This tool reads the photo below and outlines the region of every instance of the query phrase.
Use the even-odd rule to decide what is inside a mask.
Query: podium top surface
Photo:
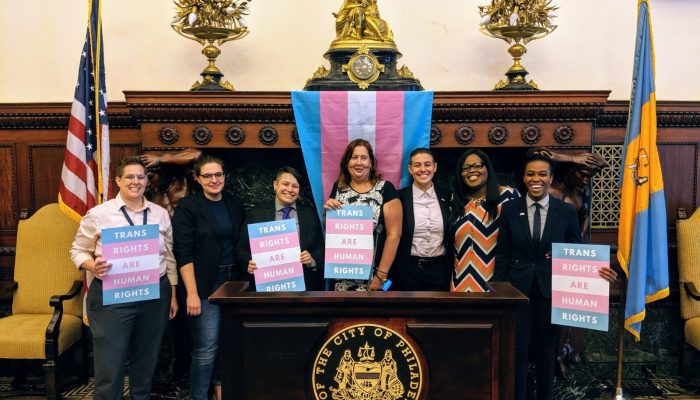
[[[495,282],[491,284],[493,291],[485,293],[470,293],[419,291],[401,292],[397,291],[381,292],[345,292],[323,291],[283,292],[254,292],[246,291],[248,286],[247,282],[237,282],[231,281],[225,283],[208,298],[212,303],[221,304],[239,305],[264,304],[309,304],[318,303],[327,304],[342,303],[347,305],[378,304],[384,303],[393,305],[408,304],[434,305],[439,304],[466,304],[473,305],[482,304],[486,305],[522,303],[526,303],[528,298],[507,282]]]

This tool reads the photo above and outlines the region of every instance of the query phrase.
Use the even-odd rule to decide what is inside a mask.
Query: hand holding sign
[[[297,227],[295,219],[281,220],[248,225],[251,252],[253,260],[248,262],[248,272],[255,275],[256,291],[262,292],[285,291],[305,291],[303,268],[300,259],[300,248]]]

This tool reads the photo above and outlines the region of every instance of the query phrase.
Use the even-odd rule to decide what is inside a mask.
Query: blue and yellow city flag
[[[623,162],[620,168],[621,194],[617,257],[628,281],[625,311],[625,327],[639,342],[642,322],[646,315],[645,304],[667,297],[669,293],[667,231],[665,199],[661,167],[656,141],[657,131],[653,40],[648,0],[638,0],[638,19],[632,87],[629,115],[622,158]]]

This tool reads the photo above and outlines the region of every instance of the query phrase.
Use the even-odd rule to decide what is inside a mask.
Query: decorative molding
[[[696,128],[700,127],[700,112],[689,112],[659,111],[657,110],[657,126],[660,128]],[[606,111],[597,117],[596,124],[597,127],[619,127],[623,128],[627,126],[628,115],[628,111]]]
[[[0,247],[0,256],[15,256],[16,254],[16,248],[14,247]]]
[[[575,135],[575,131],[571,126],[567,125],[562,125],[554,131],[554,137],[556,141],[560,144],[564,145],[569,143],[574,140]]]
[[[200,125],[193,129],[192,137],[195,143],[199,145],[205,145],[209,143],[212,139],[212,131],[208,127],[204,125]]]
[[[442,138],[442,133],[440,129],[437,125],[432,125],[430,131],[430,142],[429,142],[431,146],[437,145],[440,142]]]
[[[66,112],[46,113],[41,112],[37,113],[27,112],[29,113],[0,113],[0,129],[4,130],[21,129],[60,129],[67,130],[70,116],[70,111]],[[130,113],[124,112],[108,112],[108,119],[110,128],[140,128],[140,123]]]
[[[594,121],[603,110],[604,104],[600,103],[546,103],[526,104],[500,103],[496,104],[490,103],[476,103],[474,104],[438,104],[433,106],[433,122],[438,123],[471,122],[498,122],[502,123],[509,122],[552,121]]]
[[[489,142],[495,145],[499,145],[503,144],[508,140],[509,134],[507,128],[499,125],[500,126],[494,126],[490,128],[488,134],[488,138]]]
[[[541,140],[542,134],[540,128],[534,125],[528,125],[522,129],[521,134],[521,138],[524,143],[531,145],[535,144]]]
[[[279,135],[276,129],[270,125],[266,125],[260,130],[258,135],[259,141],[263,144],[267,146],[272,146],[278,141]]]
[[[471,143],[475,140],[476,136],[474,129],[469,126],[465,125],[457,129],[455,133],[455,139],[459,144],[463,145],[467,145]]]
[[[237,125],[233,125],[227,129],[225,134],[225,138],[228,143],[232,145],[237,146],[243,143],[246,139],[246,135],[244,129]]]
[[[179,133],[177,128],[171,125],[168,125],[161,127],[158,134],[159,140],[166,145],[170,145],[176,143],[179,138]]]
[[[150,152],[176,152],[186,150],[186,149],[190,149],[192,147],[142,147],[141,149],[143,153]],[[111,146],[115,146],[114,144]]]
[[[300,141],[297,128],[295,127],[292,132],[291,135],[291,139],[294,144],[298,146],[300,146]]]
[[[294,123],[294,117],[291,104],[227,104],[219,103],[197,104],[171,104],[163,103],[153,104],[144,103],[140,104],[128,104],[135,119],[140,122],[187,123],[197,122],[216,123]]]

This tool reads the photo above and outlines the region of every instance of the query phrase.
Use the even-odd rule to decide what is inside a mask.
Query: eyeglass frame
[[[202,178],[205,181],[210,182],[216,176],[217,180],[221,180],[225,179],[225,173],[223,172],[217,172],[215,173],[211,173],[199,174],[198,176]]]
[[[138,175],[128,174],[130,175],[125,175],[122,177],[119,178],[132,182],[135,181],[145,181],[149,178],[145,175]]]
[[[476,170],[480,170],[484,168],[486,166],[484,162],[474,162],[476,163],[468,164],[464,164],[459,168],[462,173],[470,171],[473,167]]]

